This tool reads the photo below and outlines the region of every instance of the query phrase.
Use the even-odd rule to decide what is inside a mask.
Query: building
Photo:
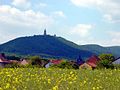
[[[44,31],[44,36],[46,36],[47,35],[46,28]]]
[[[0,56],[0,67],[6,67],[4,66],[11,63],[11,62],[7,60],[4,53],[1,53]]]
[[[80,65],[79,69],[90,69],[91,71],[92,68],[89,64],[85,63],[81,65]]]
[[[95,55],[93,55],[93,56],[89,58],[89,59],[85,62],[93,68],[93,69],[97,67],[97,64],[100,59]]]
[[[86,68],[90,69],[93,68],[91,69],[95,69],[97,66],[98,61],[100,60],[97,56],[93,55],[93,56],[89,58],[86,62],[79,66],[81,67],[78,68],[84,69],[88,69]]]
[[[56,65],[60,64],[63,60],[50,60],[49,63],[46,64],[45,67],[48,68],[52,65]]]
[[[24,60],[20,61],[20,64],[22,65],[26,65],[30,64],[26,61],[28,60],[22,59]]]
[[[115,61],[111,63],[113,64],[120,64],[120,58]]]
[[[81,57],[80,54],[79,56],[76,63],[78,64],[76,65],[83,65],[81,64],[85,63]]]

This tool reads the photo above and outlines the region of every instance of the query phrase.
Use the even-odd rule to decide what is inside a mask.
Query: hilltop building
[[[47,35],[46,28],[44,31],[44,36],[46,36]]]

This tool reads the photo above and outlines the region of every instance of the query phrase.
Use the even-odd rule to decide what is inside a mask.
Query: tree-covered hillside
[[[34,35],[36,36],[24,37],[18,38],[8,42],[1,45],[0,46],[0,52],[14,53],[24,55],[38,55],[49,56],[47,57],[51,56],[55,57],[68,58],[75,59],[80,55],[84,58],[90,57],[93,53],[89,51],[83,50],[81,50],[75,47],[68,43],[72,43],[73,42],[69,42],[69,41],[64,39],[60,37],[56,37],[48,35]],[[73,43],[75,45],[77,46],[77,45]]]

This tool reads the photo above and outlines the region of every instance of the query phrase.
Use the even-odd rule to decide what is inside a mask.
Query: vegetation
[[[57,68],[68,69],[79,69],[79,66],[75,63],[67,61],[63,60],[65,61],[63,61],[59,64],[50,66],[53,68]]]
[[[42,62],[41,63],[41,58],[38,56],[32,56],[28,58],[30,59],[28,60],[30,60],[32,65],[37,65],[41,66]]]
[[[54,57],[59,58],[76,59],[79,55],[80,53],[82,57],[90,57],[93,53],[89,51],[83,50],[82,50],[71,45],[68,40],[64,40],[64,39],[60,37],[56,37],[47,35],[46,36],[40,35],[35,35],[37,36],[24,37],[18,38],[1,45],[0,46],[0,52],[13,53],[24,55],[40,55],[44,57]]]
[[[112,62],[115,61],[115,57],[111,54],[102,54],[99,56],[100,60],[98,63],[98,68],[114,68],[114,64],[113,66]]]
[[[7,56],[6,58],[9,60],[15,60],[19,61],[21,58],[22,57],[18,57],[15,55],[11,55],[13,56]]]
[[[11,68],[3,68],[5,69],[0,69],[0,90],[114,90],[120,90],[120,84],[119,86],[120,80],[120,71],[119,69],[109,70],[108,69],[104,70],[82,70],[64,69],[48,69],[30,68],[19,68],[15,69]]]

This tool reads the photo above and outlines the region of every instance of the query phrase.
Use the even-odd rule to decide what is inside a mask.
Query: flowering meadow
[[[9,68],[3,68],[5,69],[0,69],[0,90],[120,90],[120,69],[108,70],[110,69],[102,70],[81,70],[63,69],[54,69],[48,68],[50,69],[31,68],[15,68],[17,69]]]

